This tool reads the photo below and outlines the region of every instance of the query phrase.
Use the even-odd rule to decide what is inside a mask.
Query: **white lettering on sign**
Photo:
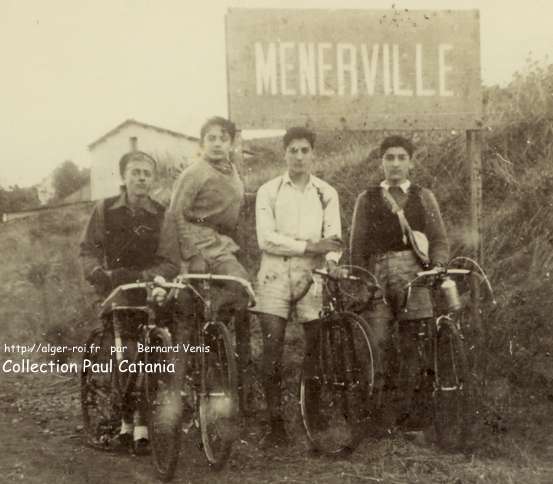
[[[425,89],[423,81],[423,54],[422,45],[418,42],[415,47],[416,47],[415,61],[416,81],[416,96],[434,96],[437,92],[433,89]]]
[[[295,66],[287,61],[287,50],[294,49],[294,44],[291,42],[281,42],[279,47],[280,61],[280,67],[281,91],[282,95],[296,95],[296,90],[287,88],[287,77],[288,71],[292,71]]]
[[[401,88],[400,71],[400,54],[398,45],[393,45],[393,75],[394,87],[393,91],[395,95],[400,96],[413,96],[413,91],[410,89],[405,89]]]
[[[445,58],[446,52],[452,50],[453,46],[449,44],[439,44],[438,47],[439,57],[438,55],[439,86],[439,90],[440,96],[452,96],[455,94],[446,88],[446,74],[452,70],[451,66],[445,64]]]
[[[357,95],[358,91],[357,66],[357,59],[356,48],[353,44],[345,43],[339,43],[337,46],[337,68],[338,94],[341,96],[345,95],[345,74],[348,73],[350,81],[350,95]]]
[[[316,68],[315,47],[313,43],[306,44],[301,42],[299,45],[299,73],[300,95],[316,95]]]
[[[331,89],[327,89],[326,84],[327,83],[325,79],[326,73],[332,70],[332,64],[326,64],[324,59],[325,57],[325,50],[328,50],[332,48],[332,44],[327,42],[323,43],[318,43],[318,86],[319,90],[318,94],[324,96],[330,96],[334,95],[334,91]]]
[[[379,56],[379,44],[374,44],[372,48],[372,53],[370,63],[369,62],[367,45],[362,43],[361,47],[364,77],[367,88],[367,94],[371,96],[375,94],[376,79],[377,69],[377,64]]]
[[[441,43],[428,52],[421,43],[415,44],[413,49],[401,49],[398,44],[362,44],[321,42],[317,43],[273,42],[265,43],[255,42],[255,56],[256,90],[257,95],[312,96],[359,95],[360,75],[366,88],[363,92],[370,96],[376,95],[378,88],[385,96],[420,97],[436,96],[451,97],[456,94],[448,88],[448,77],[453,69],[448,60],[453,48],[452,44]],[[432,70],[434,78],[429,78],[424,69],[425,59],[433,56],[436,61],[431,64],[437,66],[437,70]],[[414,76],[405,76],[406,71],[414,72]]]
[[[267,51],[267,57],[264,56],[263,46],[259,43],[255,43],[256,77],[257,95],[261,95],[265,92],[269,92],[273,95],[277,95],[277,75],[276,52],[276,48],[274,43],[269,43]]]

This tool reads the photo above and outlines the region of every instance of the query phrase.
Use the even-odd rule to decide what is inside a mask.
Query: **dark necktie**
[[[403,207],[403,192],[400,186],[392,186],[390,187],[389,188],[389,192],[396,202],[402,209]]]

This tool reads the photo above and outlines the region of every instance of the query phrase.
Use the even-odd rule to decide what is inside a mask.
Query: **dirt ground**
[[[553,439],[550,418],[545,418],[541,429],[527,429],[527,437],[515,436],[503,428],[473,455],[447,454],[422,440],[413,442],[399,434],[380,439],[366,439],[349,459],[338,460],[310,455],[297,418],[288,424],[290,433],[297,441],[288,448],[264,452],[257,446],[264,427],[255,419],[243,428],[240,439],[235,443],[231,459],[222,471],[214,472],[210,470],[198,446],[199,435],[192,435],[184,444],[174,483],[402,483],[553,483]],[[157,482],[150,458],[111,454],[88,448],[84,443],[79,404],[79,379],[75,376],[39,375],[0,375],[0,441],[0,483],[51,483],[124,484]],[[527,444],[531,439],[540,434],[539,447]],[[553,405],[543,409],[553,411]]]

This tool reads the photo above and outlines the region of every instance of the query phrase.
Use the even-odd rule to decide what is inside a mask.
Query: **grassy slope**
[[[496,309],[485,306],[484,320],[487,331],[485,373],[489,382],[487,396],[498,413],[506,412],[512,387],[524,388],[527,393],[549,392],[548,385],[553,379],[550,360],[552,340],[549,322],[553,309],[553,252],[551,248],[553,221],[553,122],[553,98],[547,94],[553,92],[553,68],[534,67],[527,75],[516,77],[508,89],[488,89],[486,97],[489,123],[493,128],[485,131],[483,161],[485,266],[495,287],[499,305]],[[58,212],[0,225],[0,243],[4,257],[0,272],[4,284],[0,285],[0,343],[53,342],[81,342],[87,328],[75,324],[90,315],[85,301],[93,295],[82,281],[78,264],[78,239],[91,207],[66,207]],[[468,222],[469,206],[469,183],[463,134],[434,132],[414,136],[417,145],[415,181],[434,189],[447,222],[454,254],[467,253],[471,238]],[[336,132],[319,138],[317,145],[318,159],[315,172],[336,187],[340,194],[345,239],[347,238],[355,197],[367,184],[379,180],[380,174],[377,147],[385,133],[364,134]],[[279,140],[263,140],[254,142],[265,150],[263,156],[252,161],[245,172],[248,189],[252,193],[261,183],[283,171]],[[249,196],[240,233],[248,267],[255,274],[258,257],[253,218],[254,198]],[[292,381],[301,356],[301,329],[291,327],[286,359],[289,376]],[[260,352],[258,336],[255,351]],[[295,399],[291,389],[289,399]]]

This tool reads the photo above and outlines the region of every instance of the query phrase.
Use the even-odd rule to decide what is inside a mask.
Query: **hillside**
[[[504,428],[504,422],[526,414],[528,433],[543,416],[526,404],[528,395],[547,404],[553,398],[551,353],[553,338],[549,323],[553,308],[553,249],[553,96],[553,68],[533,65],[526,74],[516,76],[506,89],[486,89],[487,128],[484,132],[483,165],[484,227],[484,266],[494,286],[498,305],[494,307],[483,299],[484,357],[476,370],[483,384],[482,402],[492,415],[491,429]],[[4,284],[0,285],[0,341],[20,344],[36,342],[82,342],[93,318],[91,310],[92,290],[81,280],[78,260],[78,240],[91,208],[87,205],[61,208],[57,211],[3,224],[0,228],[0,243],[4,258],[0,273]],[[441,205],[449,232],[454,254],[467,254],[470,246],[469,217],[469,186],[464,133],[431,132],[414,134],[417,149],[415,181],[433,189]],[[334,132],[318,136],[315,173],[334,185],[340,194],[344,236],[347,240],[355,197],[368,185],[381,178],[377,147],[385,133]],[[280,141],[273,139],[252,141],[252,147],[259,153],[246,168],[245,176],[249,193],[242,222],[240,243],[250,272],[254,275],[258,262],[258,251],[254,234],[254,192],[260,184],[283,170]],[[291,361],[299,362],[301,351],[301,334],[292,332]],[[287,372],[293,379],[294,369],[288,366]],[[255,338],[256,354],[261,342]]]

